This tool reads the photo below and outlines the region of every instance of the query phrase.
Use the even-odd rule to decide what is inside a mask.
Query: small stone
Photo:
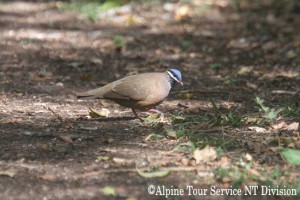
[[[55,85],[59,87],[63,87],[65,85],[63,83],[59,82],[55,84]]]

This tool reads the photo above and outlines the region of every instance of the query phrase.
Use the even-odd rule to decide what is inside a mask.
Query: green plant
[[[300,166],[300,150],[291,149],[287,148],[284,148],[280,150],[280,153],[287,162],[293,165]]]
[[[123,37],[119,35],[115,35],[113,39],[113,43],[116,47],[120,48],[124,48],[125,46],[125,42],[123,38],[121,38]]]
[[[283,112],[282,112],[284,116],[296,117],[300,117],[300,107],[297,107],[293,105],[290,106],[288,105],[283,108]]]
[[[221,64],[219,63],[213,63],[209,65],[210,68],[214,70],[220,69],[221,68]]]
[[[105,0],[107,1],[99,0],[76,0],[69,3],[64,3],[60,8],[60,9],[65,10],[70,10],[81,13],[84,16],[88,19],[94,22],[98,20],[99,14],[104,11],[112,8],[120,6],[123,4],[122,0]]]
[[[181,46],[183,50],[187,50],[190,46],[191,45],[191,41],[187,40],[182,40],[181,42]]]
[[[225,79],[224,83],[230,85],[236,84],[238,81],[236,78],[230,78],[226,80]]]
[[[195,151],[197,147],[196,146],[193,142],[190,141],[185,143],[181,143],[177,145],[176,144],[175,150],[182,152],[191,152]]]
[[[277,118],[279,113],[283,111],[283,109],[281,108],[277,109],[277,110],[273,108],[270,108],[264,105],[264,100],[258,97],[257,98],[256,96],[255,101],[260,107],[260,110],[259,111],[266,113],[262,116],[267,119],[273,120]]]

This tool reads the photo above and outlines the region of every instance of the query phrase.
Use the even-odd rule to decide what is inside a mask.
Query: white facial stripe
[[[176,82],[180,82],[171,72],[167,71],[171,78],[172,77]]]

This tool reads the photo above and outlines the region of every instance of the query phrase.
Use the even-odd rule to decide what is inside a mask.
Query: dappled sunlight
[[[0,200],[20,197],[26,199],[104,199],[108,198],[145,199],[166,196],[162,195],[151,196],[147,191],[148,186],[153,184],[175,189],[189,185],[203,190],[212,186],[226,190],[233,189],[243,189],[250,185],[261,186],[299,188],[299,151],[300,147],[299,128],[299,87],[300,75],[299,44],[300,30],[299,3],[295,0],[284,1],[268,0],[257,1],[245,0],[237,1],[223,0],[159,1],[130,1],[126,0],[48,1],[0,1],[0,180],[3,184],[0,188]],[[126,76],[149,72],[164,72],[172,67],[181,70],[183,86],[175,86],[164,101],[157,107],[156,114],[137,110],[143,119],[143,123],[136,119],[130,109],[115,104],[108,100],[77,100],[78,93],[101,87]],[[232,199],[240,199],[247,196],[233,194]],[[116,87],[111,87],[109,92],[116,93]],[[222,195],[219,199],[227,199],[228,195]],[[285,199],[285,195],[277,195],[279,199]],[[184,196],[189,200],[198,196]],[[203,200],[214,197],[204,195]],[[182,196],[170,195],[171,199]]]

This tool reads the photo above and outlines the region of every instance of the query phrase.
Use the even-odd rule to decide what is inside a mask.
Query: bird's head
[[[175,81],[183,86],[182,77],[181,72],[177,69],[169,69],[167,72],[170,78],[172,84],[174,81]]]

